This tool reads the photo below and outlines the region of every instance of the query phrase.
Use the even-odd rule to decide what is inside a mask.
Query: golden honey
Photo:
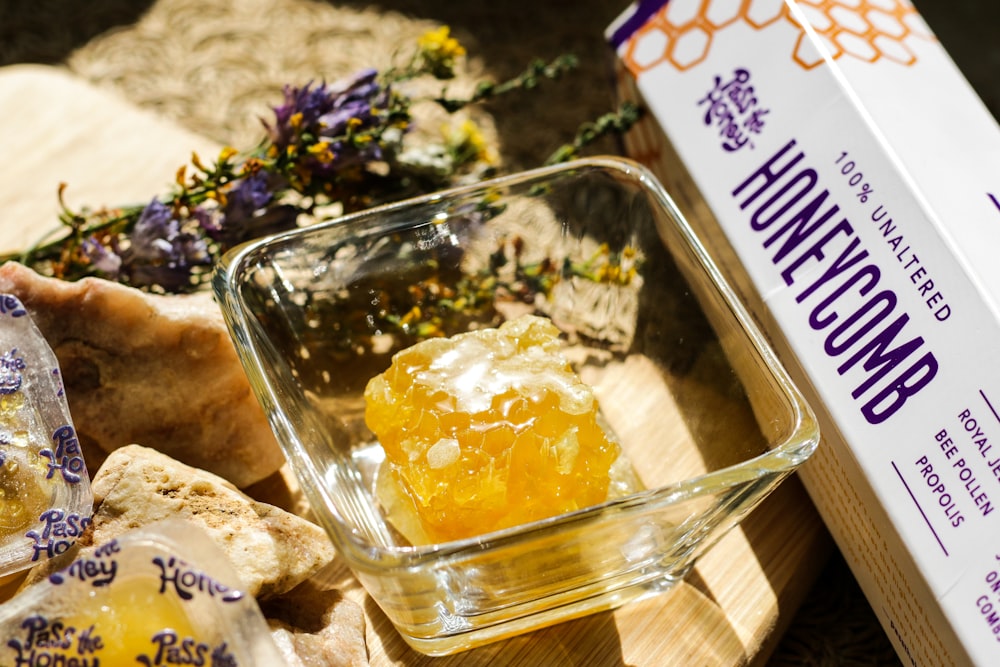
[[[159,582],[149,577],[127,577],[118,580],[104,590],[95,589],[74,607],[72,615],[60,619],[65,627],[77,629],[77,635],[88,633],[102,646],[99,653],[102,664],[117,665],[137,664],[137,658],[159,652],[165,655],[175,654],[191,659],[187,664],[207,664],[209,645],[192,639],[205,634],[204,629],[195,628],[188,616],[182,601],[173,595],[159,593]]]
[[[523,316],[497,327],[423,341],[396,354],[389,369],[369,381],[366,390],[366,422],[385,450],[386,462],[380,473],[379,494],[398,529],[414,542],[441,542],[469,537],[592,506],[607,500],[612,466],[620,455],[620,446],[609,438],[598,422],[598,404],[590,387],[583,383],[560,353],[559,330],[545,317]],[[420,531],[408,529],[408,514],[418,518]]]
[[[6,453],[0,461],[0,545],[11,539],[21,537],[38,521],[41,514],[50,507],[54,491],[51,483],[46,483],[44,465],[33,466],[23,461],[20,455],[13,453]]]

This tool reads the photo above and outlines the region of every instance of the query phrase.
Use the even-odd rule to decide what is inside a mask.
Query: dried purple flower
[[[377,122],[375,111],[385,106],[387,99],[387,93],[377,81],[378,72],[374,69],[367,69],[359,72],[350,78],[335,84],[328,90],[330,108],[317,119],[317,134],[326,137],[335,137],[346,133],[350,123],[357,128],[369,128]]]
[[[104,277],[113,280],[118,279],[122,264],[122,258],[112,249],[102,243],[92,235],[82,241],[81,249],[96,271]]]
[[[143,210],[130,236],[129,261],[151,261],[166,260],[170,258],[174,250],[172,241],[180,233],[179,222],[173,218],[172,210],[158,200],[154,198]]]
[[[251,174],[241,180],[228,192],[224,209],[226,225],[238,224],[250,218],[258,211],[264,208],[274,199],[267,174],[259,171]]]
[[[224,236],[224,219],[216,206],[210,209],[203,206],[195,206],[190,209],[190,215],[193,220],[196,221],[199,227],[208,237],[214,241],[221,241]]]
[[[120,272],[127,276],[130,284],[142,287],[157,285],[168,291],[179,292],[192,288],[192,271],[198,267],[211,267],[213,259],[205,240],[190,232],[182,230],[181,222],[174,216],[173,210],[154,198],[143,210],[131,233],[128,246],[120,253],[122,262]]]
[[[274,234],[294,228],[297,223],[300,209],[291,205],[277,205],[258,210],[253,216],[234,221],[224,217],[221,235],[219,239],[221,249],[228,249],[246,241]]]
[[[265,124],[268,130],[271,143],[279,154],[289,148],[314,142],[318,137],[331,138],[346,134],[349,126],[370,127],[375,121],[374,109],[386,103],[386,92],[377,81],[378,72],[373,69],[366,69],[349,78],[331,85],[323,83],[314,88],[311,81],[302,87],[284,86],[284,104],[273,109],[275,117],[274,125]]]
[[[319,216],[354,211],[382,202],[434,190],[483,173],[476,167],[490,165],[491,156],[477,129],[466,123],[439,144],[412,149],[404,144],[412,120],[411,107],[421,100],[407,95],[404,87],[409,80],[430,76],[442,80],[451,78],[464,49],[444,26],[421,37],[407,64],[381,72],[368,68],[338,82],[283,87],[283,103],[273,108],[273,121],[264,123],[267,133],[257,148],[245,154],[226,146],[214,163],[205,163],[193,154],[191,172],[184,166],[176,172],[174,192],[162,200],[154,198],[147,206],[75,211],[66,206],[60,186],[61,222],[69,229],[59,238],[39,245],[23,253],[0,256],[0,262],[18,259],[43,273],[69,280],[96,274],[142,288],[171,292],[185,292],[205,283],[215,259],[238,243],[296,227],[301,216]],[[428,98],[449,113],[511,91],[533,89],[541,79],[556,78],[572,65],[561,58],[549,65],[534,63],[522,74],[504,83],[481,82],[471,96],[453,99],[444,96]],[[620,123],[596,124],[558,156],[567,157],[604,132],[627,130],[627,118]]]
[[[265,123],[271,144],[268,149],[268,156],[288,178],[288,184],[295,190],[307,195],[330,194],[343,182],[359,182],[357,167],[365,171],[371,164],[387,161],[387,152],[396,150],[409,120],[408,101],[394,96],[374,69],[365,69],[348,78],[333,84],[322,83],[315,87],[311,82],[302,87],[284,87],[284,104],[274,108],[274,124]]]

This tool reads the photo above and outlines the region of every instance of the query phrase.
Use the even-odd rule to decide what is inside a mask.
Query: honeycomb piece
[[[548,319],[526,315],[495,328],[423,341],[394,355],[391,367],[367,383],[365,420],[385,450],[386,461],[379,475],[388,475],[393,500],[408,499],[428,541],[441,542],[468,537],[599,504],[608,498],[611,466],[621,454],[618,443],[610,439],[598,423],[598,405],[591,388],[582,382],[559,352],[559,331]],[[413,531],[402,528],[406,520],[392,522],[414,542]]]

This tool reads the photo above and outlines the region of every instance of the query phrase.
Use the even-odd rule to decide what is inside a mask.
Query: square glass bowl
[[[216,271],[214,288],[253,388],[317,517],[356,576],[410,645],[427,655],[451,653],[670,589],[702,554],[813,453],[820,435],[812,412],[754,324],[660,184],[644,167],[619,158],[594,158],[526,172],[381,207],[246,244],[228,253]],[[392,354],[423,338],[494,325],[525,311],[550,317],[566,337],[565,355],[597,395],[606,428],[616,437],[640,481],[599,505],[468,539],[413,547],[389,522],[375,491],[383,451],[364,421],[366,382],[389,366]]]

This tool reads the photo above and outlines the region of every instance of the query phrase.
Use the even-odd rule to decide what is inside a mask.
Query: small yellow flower
[[[288,122],[290,127],[294,129],[298,129],[302,126],[303,116],[302,112],[294,112],[290,117]]]
[[[425,322],[418,324],[416,334],[419,338],[442,337],[445,335],[444,334],[439,324],[435,322]]]
[[[465,48],[454,38],[450,36],[450,27],[442,26],[437,29],[426,32],[419,38],[417,44],[420,55],[426,63],[429,71],[439,78],[449,78],[454,75],[455,60],[466,53]]]
[[[425,54],[433,54],[442,59],[449,58],[453,59],[461,56],[466,53],[465,48],[454,38],[450,36],[450,26],[444,25],[436,29],[425,32],[418,40],[418,48]]]
[[[230,146],[226,146],[221,149],[218,159],[219,164],[227,162],[230,159],[238,155],[238,151],[234,148]],[[195,165],[201,168],[203,168],[199,165]]]
[[[495,203],[500,200],[502,196],[501,192],[495,189],[491,189],[484,194],[482,200],[484,204],[490,205]]]
[[[321,162],[325,164],[331,163],[335,158],[333,152],[330,148],[330,143],[326,141],[321,141],[308,147],[307,151]]]
[[[400,324],[404,326],[410,325],[418,320],[422,317],[422,312],[419,306],[413,306],[400,320]]]
[[[491,164],[496,161],[496,157],[479,126],[471,120],[466,119],[457,127],[446,131],[446,142],[459,164],[477,161]]]
[[[216,190],[210,190],[205,193],[206,199],[214,200],[222,207],[227,206],[228,198],[224,192]]]

